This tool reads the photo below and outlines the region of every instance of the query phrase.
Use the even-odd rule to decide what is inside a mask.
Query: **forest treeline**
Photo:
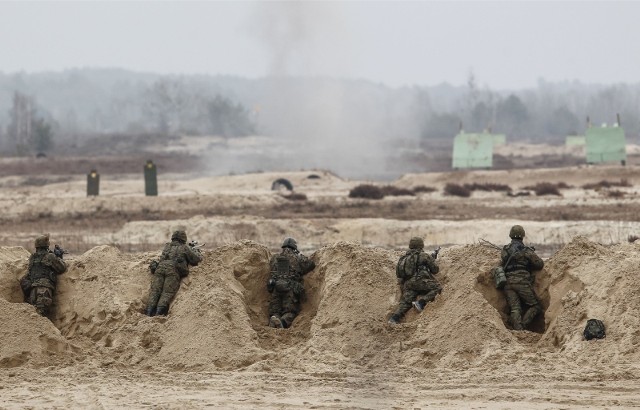
[[[595,125],[615,123],[618,112],[628,137],[633,141],[640,133],[640,84],[589,85],[578,82],[551,83],[540,80],[536,88],[517,90],[491,90],[470,74],[467,84],[456,86],[446,84],[395,88],[368,81],[324,78],[276,77],[250,79],[228,76],[173,75],[166,76],[115,69],[77,69],[61,72],[0,74],[0,140],[5,147],[32,145],[42,152],[67,141],[79,142],[105,134],[210,135],[233,137],[258,134],[291,139],[293,143],[305,143],[309,141],[353,142],[354,147],[398,141],[418,141],[426,147],[431,140],[452,138],[462,125],[466,132],[477,132],[488,128],[507,135],[508,139],[535,142],[562,143],[567,135],[584,135],[587,115]]]

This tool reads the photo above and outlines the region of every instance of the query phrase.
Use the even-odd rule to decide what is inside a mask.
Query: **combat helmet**
[[[412,237],[409,242],[409,248],[412,249],[420,249],[424,248],[424,241],[422,238],[418,237]]]
[[[183,243],[186,243],[187,239],[187,236],[185,231],[183,230],[177,230],[173,232],[171,239],[172,241],[177,240]]]
[[[509,236],[513,239],[523,239],[525,236],[525,232],[524,228],[520,225],[514,225],[510,230]]]
[[[50,244],[49,236],[50,235],[46,234],[35,239],[35,248],[49,248]]]
[[[295,239],[291,237],[286,237],[288,238],[285,238],[281,247],[282,248],[290,248],[294,250],[297,250],[297,243]]]

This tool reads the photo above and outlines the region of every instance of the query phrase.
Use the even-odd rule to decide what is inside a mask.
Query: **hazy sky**
[[[470,71],[474,72],[480,84],[496,88],[520,88],[535,85],[539,77],[549,81],[576,80],[593,83],[639,82],[640,73],[640,2],[358,2],[0,2],[0,72],[58,70],[81,67],[117,67],[148,72],[227,74],[249,77],[260,77],[272,74],[317,75],[366,79],[394,86],[410,84],[432,85],[447,81],[457,85],[464,84]]]

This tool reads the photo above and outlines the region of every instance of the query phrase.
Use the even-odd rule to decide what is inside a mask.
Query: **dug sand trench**
[[[538,273],[538,290],[546,310],[539,333],[509,331],[499,306],[500,294],[487,291],[486,276],[499,259],[496,250],[477,245],[453,246],[442,250],[438,259],[441,271],[437,276],[444,290],[421,314],[409,312],[400,326],[390,326],[385,322],[398,301],[399,291],[395,282],[395,263],[402,252],[367,247],[351,242],[339,242],[323,247],[312,256],[318,267],[306,276],[307,299],[291,329],[283,330],[266,327],[268,261],[271,254],[267,248],[252,241],[240,241],[205,252],[205,260],[185,279],[167,318],[149,318],[142,314],[151,277],[147,265],[157,253],[125,254],[110,246],[99,246],[71,261],[69,271],[60,278],[57,305],[50,322],[36,315],[31,306],[17,303],[13,295],[2,290],[2,337],[23,348],[9,351],[4,345],[0,359],[4,366],[55,364],[62,358],[111,367],[205,370],[247,369],[253,371],[288,369],[303,372],[330,372],[366,369],[377,373],[391,370],[470,369],[541,366],[551,369],[561,366],[565,375],[580,374],[586,360],[592,371],[613,372],[638,365],[640,336],[640,282],[637,267],[640,263],[640,244],[625,244],[606,247],[578,237],[548,260],[543,271]],[[20,261],[28,253],[11,248],[0,248],[0,260],[17,267],[5,270],[0,279],[5,285],[21,276]],[[584,343],[580,335],[587,317],[603,319],[608,329],[607,339]]]

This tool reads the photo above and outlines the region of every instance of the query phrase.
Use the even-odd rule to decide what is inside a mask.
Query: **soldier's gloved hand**
[[[154,274],[158,266],[158,261],[154,260],[150,262],[149,267],[150,270],[152,274]]]
[[[274,282],[276,281],[272,278],[268,280],[267,285],[267,289],[269,293],[272,293],[274,291],[276,282]]]
[[[64,254],[65,252],[60,246],[56,244],[54,247],[54,251],[53,252],[55,256],[61,259],[63,259]]]

